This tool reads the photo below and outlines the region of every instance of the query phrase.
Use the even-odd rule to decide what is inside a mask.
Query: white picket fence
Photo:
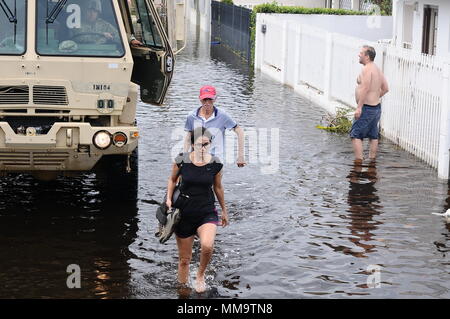
[[[406,150],[421,158],[435,168],[439,167],[439,148],[441,128],[441,118],[446,115],[443,111],[443,102],[444,90],[448,90],[448,85],[445,89],[444,70],[444,62],[437,57],[415,53],[410,50],[391,47],[386,47],[384,70],[385,76],[389,79],[390,89],[383,102],[383,114],[381,124],[384,135]]]
[[[372,45],[377,51],[375,62],[383,71],[389,84],[390,92],[383,98],[382,105],[381,131],[384,136],[437,169],[440,177],[449,178],[449,143],[448,132],[450,128],[448,118],[449,100],[448,96],[450,89],[448,78],[449,70],[449,63],[437,57],[429,56],[379,43],[373,43],[363,40],[329,32],[293,21],[288,21],[266,14],[257,16],[255,68],[279,81],[292,87],[297,91],[333,113],[337,107],[346,105],[356,107],[355,94],[356,79],[362,68],[357,57],[362,44]],[[265,24],[265,33],[261,32]]]

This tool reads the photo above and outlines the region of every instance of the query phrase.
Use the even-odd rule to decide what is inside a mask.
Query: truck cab
[[[0,8],[0,172],[5,174],[11,172],[30,173],[38,178],[49,179],[61,174],[68,175],[73,173],[90,171],[103,159],[130,171],[137,170],[137,165],[130,165],[130,157],[135,157],[139,136],[139,130],[136,124],[136,110],[139,99],[146,104],[162,104],[173,74],[174,56],[166,27],[162,22],[152,0],[1,0]],[[135,38],[139,44],[131,45]]]

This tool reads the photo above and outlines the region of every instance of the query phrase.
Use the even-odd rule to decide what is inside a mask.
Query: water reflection
[[[193,289],[188,285],[184,284],[178,284],[177,289],[177,291],[179,299],[189,299],[192,293],[193,293]]]
[[[233,69],[236,69],[246,74],[252,73],[252,69],[251,69],[249,64],[243,60],[243,59],[236,55],[227,48],[221,44],[212,43],[210,49],[211,59],[216,61],[225,63]],[[250,78],[248,83],[253,82]]]
[[[195,28],[195,34],[194,41],[192,41],[192,50],[191,52],[194,59],[204,58],[209,59],[209,54],[208,50],[210,41],[206,33],[202,31],[199,25],[198,24]]]
[[[375,185],[378,180],[376,162],[372,161],[366,165],[360,161],[355,161],[348,176],[349,182],[348,203],[350,207],[348,210],[351,221],[348,227],[351,231],[352,236],[348,239],[357,246],[362,248],[363,252],[351,252],[356,257],[367,257],[367,253],[374,252],[377,245],[369,244],[373,239],[373,231],[377,229],[380,222],[373,220],[374,216],[379,215],[382,207],[378,205],[380,201]]]
[[[18,175],[2,179],[2,191],[0,195],[0,249],[2,253],[0,281],[2,285],[0,289],[0,298],[119,298],[130,294],[128,287],[129,275],[128,261],[130,254],[128,247],[136,238],[137,224],[136,218],[137,210],[136,202],[110,202],[105,200],[104,193],[95,175],[84,175],[78,178],[61,178],[52,182],[40,182],[27,175]],[[68,275],[67,267],[74,264],[81,268],[81,289],[68,289],[67,284]]]

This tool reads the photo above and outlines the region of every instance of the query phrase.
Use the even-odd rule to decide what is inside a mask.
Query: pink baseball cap
[[[216,98],[216,89],[212,86],[202,86],[200,90],[200,94],[199,98],[202,100],[207,98],[214,99]]]

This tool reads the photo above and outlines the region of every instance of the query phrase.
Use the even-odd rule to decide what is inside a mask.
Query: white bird
[[[442,213],[432,213],[432,214],[444,217],[447,223],[450,223],[450,210],[449,208],[446,212],[441,214]]]

